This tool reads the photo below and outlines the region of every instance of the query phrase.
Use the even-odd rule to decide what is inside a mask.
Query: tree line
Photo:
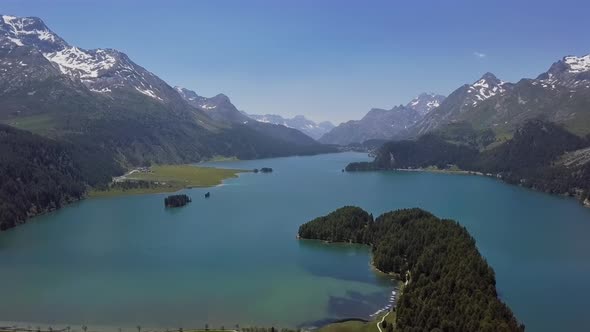
[[[121,174],[124,170],[99,148],[87,148],[45,138],[4,125],[0,125],[0,230],[5,230],[24,222],[28,217],[58,209],[63,205],[83,198],[88,186],[100,186],[109,182],[112,174]]]

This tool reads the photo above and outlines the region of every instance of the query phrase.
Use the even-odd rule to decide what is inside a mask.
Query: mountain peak
[[[14,45],[19,46],[29,45],[34,46],[43,52],[51,52],[69,45],[66,42],[50,30],[40,18],[34,17],[19,17],[8,15],[1,15],[0,26],[0,38],[10,42]]]
[[[210,100],[214,101],[217,103],[231,103],[230,98],[226,95],[222,93],[220,93],[210,98]]]
[[[497,78],[494,74],[490,72],[485,72],[487,73],[484,73],[478,82],[483,81],[485,81],[489,83],[493,83],[498,84],[502,82],[502,81]]]
[[[501,94],[505,92],[507,87],[505,82],[497,78],[493,73],[487,72],[477,81],[471,85],[467,87],[467,92],[470,96],[472,106],[476,105],[480,102],[490,98],[498,94]],[[465,104],[469,106],[469,103]]]
[[[584,87],[588,87],[590,80],[590,54],[583,56],[577,56],[569,55],[564,57],[560,60],[552,64],[548,71],[538,76],[537,80],[543,81],[544,86],[554,88],[555,85],[559,85],[571,88]]]
[[[176,101],[181,100],[170,86],[153,74],[133,62],[123,53],[113,49],[100,49],[86,50],[69,44],[49,29],[41,19],[34,17],[19,17],[7,15],[0,15],[0,47],[14,48],[23,46],[32,47],[50,61],[53,67],[74,80],[78,80],[91,91],[103,94],[111,94],[115,89],[130,91],[144,95],[160,102]]]

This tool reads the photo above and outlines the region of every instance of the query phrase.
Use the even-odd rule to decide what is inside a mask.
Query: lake
[[[590,211],[572,199],[553,196],[502,183],[493,179],[475,176],[409,172],[346,173],[341,171],[348,162],[368,160],[365,153],[341,153],[325,155],[214,163],[210,166],[247,169],[273,167],[271,174],[243,174],[219,187],[184,190],[194,201],[183,208],[164,209],[162,194],[92,199],[73,204],[59,211],[34,218],[24,225],[0,234],[0,321],[82,324],[118,327],[148,326],[164,328],[249,325],[292,327],[317,325],[328,320],[350,317],[364,318],[387,305],[395,282],[371,269],[368,247],[296,240],[298,225],[345,205],[357,205],[376,215],[399,208],[421,207],[441,217],[457,219],[476,238],[478,247],[496,272],[499,294],[530,331],[571,331],[590,330],[590,317],[587,304],[590,297]],[[212,193],[209,199],[202,197],[208,190]]]

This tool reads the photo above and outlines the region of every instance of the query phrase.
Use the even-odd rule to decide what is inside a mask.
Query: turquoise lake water
[[[120,326],[189,327],[249,325],[312,326],[327,320],[348,317],[366,317],[388,304],[395,283],[369,268],[369,249],[354,245],[329,245],[317,242],[295,240],[299,224],[345,205],[357,205],[376,215],[399,208],[422,207],[441,217],[457,219],[476,238],[478,247],[496,272],[499,293],[530,331],[590,331],[590,211],[573,200],[532,191],[484,177],[410,172],[342,173],[341,169],[349,162],[369,159],[363,153],[342,153],[327,155],[216,163],[210,165],[232,168],[273,167],[272,174],[244,174],[217,187],[185,190],[193,199],[192,203],[180,209],[163,209],[164,194],[92,199],[74,204],[57,212],[35,218],[25,225],[0,234],[0,321],[12,321]],[[211,191],[211,199],[202,198],[206,191]]]

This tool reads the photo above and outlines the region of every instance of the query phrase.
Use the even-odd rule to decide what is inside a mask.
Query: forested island
[[[489,144],[489,131],[478,132],[468,128],[462,128],[459,135],[455,129],[452,136],[448,131],[440,131],[424,135],[415,140],[394,141],[384,144],[377,152],[373,162],[352,163],[346,166],[346,171],[358,171],[435,168],[439,170],[453,169],[492,176],[511,184],[515,184],[550,193],[574,196],[587,204],[590,191],[590,139],[577,136],[555,124],[537,120],[526,123],[516,131],[511,139],[495,146]]]
[[[167,197],[164,199],[164,203],[166,208],[171,208],[184,206],[192,201],[190,197],[188,195],[184,194],[181,194],[177,195],[171,195]]]
[[[260,172],[263,173],[272,173],[273,171],[273,169],[268,167],[264,167],[260,169],[254,169],[253,172],[256,173]]]
[[[299,226],[299,238],[321,240],[333,242],[352,242],[371,246],[374,266],[383,272],[397,276],[405,285],[397,302],[395,324],[395,331],[524,331],[524,326],[517,321],[512,312],[498,297],[494,272],[477,250],[475,242],[466,229],[453,220],[440,219],[428,212],[417,208],[399,210],[385,213],[374,220],[372,215],[357,207],[347,206]]]

